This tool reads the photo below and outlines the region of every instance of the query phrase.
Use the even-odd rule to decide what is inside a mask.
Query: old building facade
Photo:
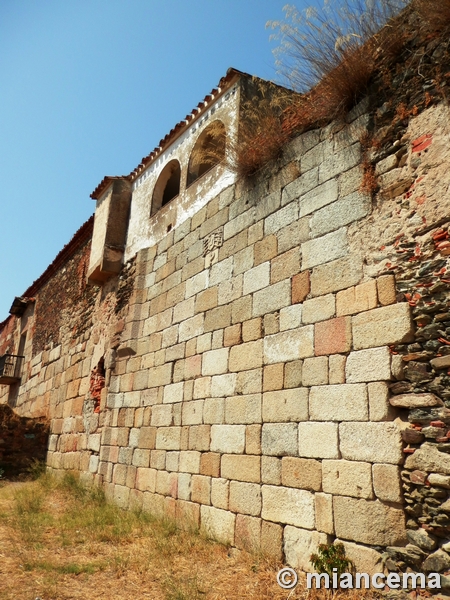
[[[48,418],[51,428],[47,460],[50,470],[78,470],[85,481],[100,484],[114,502],[170,516],[240,548],[256,548],[310,571],[309,557],[318,544],[340,539],[359,571],[381,571],[383,550],[388,549],[390,570],[410,568],[444,572],[449,569],[450,411],[447,370],[450,366],[449,258],[449,110],[445,103],[435,102],[387,134],[376,129],[377,106],[364,99],[341,121],[301,134],[286,145],[280,158],[251,179],[238,178],[223,159],[245,116],[244,99],[254,80],[231,69],[218,86],[128,177],[106,177],[92,194],[96,202],[95,220],[88,220],[38,281],[15,302],[11,316],[0,325],[0,355],[24,356],[10,379],[0,378],[0,402],[10,404],[19,415]],[[376,195],[363,191],[369,161],[380,184]],[[383,142],[367,148],[368,136]]]

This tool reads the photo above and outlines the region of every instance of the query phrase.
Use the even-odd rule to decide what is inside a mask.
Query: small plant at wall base
[[[345,549],[343,544],[338,543],[336,544],[321,544],[319,545],[317,554],[312,554],[310,558],[312,564],[317,573],[327,573],[331,578],[333,574],[333,569],[336,569],[337,576],[339,577],[342,573],[347,572],[352,568],[352,561],[345,556]]]

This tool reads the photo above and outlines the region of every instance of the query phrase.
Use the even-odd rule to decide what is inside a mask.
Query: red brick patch
[[[418,138],[412,142],[412,152],[420,152],[424,150],[431,145],[432,141],[432,134],[425,134]]]

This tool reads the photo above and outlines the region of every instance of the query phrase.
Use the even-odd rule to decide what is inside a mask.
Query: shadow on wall
[[[15,478],[24,473],[34,461],[44,461],[46,457],[49,434],[49,423],[43,419],[33,419],[19,416],[7,405],[0,405],[0,467],[4,472],[3,476],[7,478]]]

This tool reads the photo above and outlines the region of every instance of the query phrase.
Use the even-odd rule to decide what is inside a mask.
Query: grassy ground
[[[84,488],[72,474],[60,480],[45,474],[35,481],[24,483],[0,483],[0,600],[67,600],[71,599],[146,600],[220,600],[249,599],[272,600],[308,598],[325,599],[329,595],[326,591],[307,593],[301,584],[293,591],[283,590],[276,584],[276,574],[280,566],[258,556],[233,550],[205,539],[196,532],[178,531],[172,522],[157,520],[147,514],[127,512],[106,502],[100,490]],[[362,592],[352,598],[364,598]]]

